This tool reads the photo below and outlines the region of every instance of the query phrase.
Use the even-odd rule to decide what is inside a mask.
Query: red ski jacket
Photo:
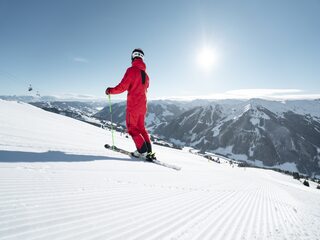
[[[142,59],[138,58],[132,62],[132,66],[128,68],[121,82],[117,86],[113,88],[109,88],[109,94],[119,94],[127,90],[128,91],[127,98],[127,113],[132,114],[145,114],[147,109],[147,96],[146,98],[147,89],[149,86],[149,78],[145,71],[146,71],[146,66]]]

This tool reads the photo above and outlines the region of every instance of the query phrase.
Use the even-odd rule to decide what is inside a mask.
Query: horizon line
[[[320,93],[312,93],[299,89],[269,89],[245,89],[229,90],[222,93],[215,93],[207,95],[185,95],[154,97],[148,97],[148,100],[163,100],[182,101],[205,100],[238,100],[261,99],[278,101],[295,100],[313,100],[320,99]],[[106,96],[100,96],[88,94],[81,94],[69,92],[70,93],[57,93],[49,94],[41,96],[31,95],[0,95],[0,96],[5,97],[17,97],[44,98],[53,98],[59,100],[72,101],[101,101],[106,100]],[[116,101],[124,101],[127,99],[122,95],[113,95]]]

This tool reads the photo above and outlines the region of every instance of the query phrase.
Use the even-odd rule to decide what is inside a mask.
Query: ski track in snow
[[[79,174],[62,170],[55,170],[53,174],[48,174],[49,170],[43,171],[19,169],[12,168],[9,175],[6,168],[1,168],[1,190],[0,227],[1,239],[200,239],[317,239],[316,232],[312,233],[309,228],[304,228],[303,218],[297,213],[298,204],[293,201],[286,191],[265,180],[254,181],[250,178],[239,183],[234,180],[227,183],[227,190],[223,190],[219,184],[216,190],[213,185],[207,187],[194,187],[155,182],[146,183],[134,180],[126,181],[117,179],[115,174],[112,178],[106,177],[109,172],[85,172],[86,178],[95,181],[81,181],[83,173]],[[252,175],[248,168],[246,174]]]
[[[133,160],[124,155],[101,149],[105,143],[111,139],[111,133],[59,115],[53,115],[29,105],[0,101],[0,107],[9,105],[5,114],[0,113],[0,240],[30,239],[34,240],[47,239],[69,240],[74,239],[106,239],[110,240],[127,239],[172,239],[176,240],[235,239],[320,239],[320,191],[305,187],[291,177],[267,170],[238,168],[232,168],[227,164],[217,164],[187,152],[155,146],[159,159],[177,164],[183,168],[179,172],[149,163]],[[87,155],[97,156],[97,160],[79,161],[54,161],[50,158],[39,162],[32,162],[32,158],[25,161],[14,161],[14,153],[22,151],[42,154],[50,150],[73,154],[80,157]],[[134,146],[131,141],[116,134],[117,143],[129,150]],[[1,157],[2,151],[12,151],[13,162],[3,161]],[[31,112],[24,123],[15,118],[20,111]],[[39,121],[37,133],[30,135],[32,125],[35,121]],[[46,137],[42,133],[47,131],[50,136],[50,141],[45,141]],[[40,156],[51,157],[50,153]],[[72,132],[78,132],[73,137]],[[24,139],[30,139],[27,144]]]

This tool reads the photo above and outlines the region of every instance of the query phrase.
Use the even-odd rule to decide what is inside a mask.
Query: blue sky
[[[137,47],[144,49],[147,68],[151,81],[148,98],[179,97],[233,97],[282,96],[290,98],[299,97],[320,97],[320,1],[316,0],[216,1],[165,1],[126,1],[122,0],[114,1],[73,1],[69,0],[57,1],[40,0],[36,1],[0,0],[0,95],[26,94],[29,83],[43,95],[87,95],[103,98],[105,87],[115,86],[121,79],[126,69],[130,64],[130,52]],[[196,60],[204,47],[213,51],[215,61],[208,69],[204,69]],[[124,93],[120,98],[126,98]]]

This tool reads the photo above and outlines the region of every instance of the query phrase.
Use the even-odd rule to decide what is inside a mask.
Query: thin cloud
[[[90,100],[106,100],[106,98],[99,97],[92,95],[86,94],[68,93],[64,93],[60,94],[54,94],[53,96],[58,99],[61,100],[72,100],[76,101],[77,100],[81,101]]]
[[[298,95],[303,94],[303,90],[297,89],[239,89],[237,90],[231,90],[226,92],[225,94],[233,98],[247,99],[254,98],[275,99],[279,99],[279,98],[283,99],[283,96],[285,99],[285,97],[293,94],[296,96],[300,96]]]
[[[85,58],[79,57],[74,57],[73,60],[75,62],[86,63],[89,61]]]
[[[299,93],[303,92],[302,90],[298,89],[239,89],[237,90],[231,90],[226,92],[226,93],[231,95],[248,96],[272,96],[280,94],[286,94]]]
[[[320,99],[320,94],[288,94],[286,95],[282,95],[276,96],[279,98],[277,99],[290,100],[307,100]]]
[[[316,99],[320,98],[320,93],[310,93],[300,89],[239,89],[235,90],[232,90],[221,93],[215,93],[208,95],[200,95],[178,96],[171,96],[159,98],[160,99],[183,100],[208,99],[207,100],[215,99],[217,100],[226,99],[243,99],[243,100],[255,98],[260,98],[270,100],[291,100],[312,99]]]

